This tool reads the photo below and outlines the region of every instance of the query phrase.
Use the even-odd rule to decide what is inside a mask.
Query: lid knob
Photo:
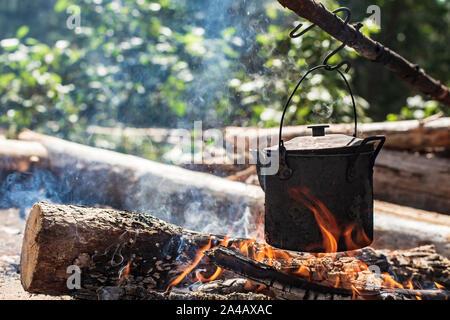
[[[312,135],[313,137],[318,136],[325,136],[325,128],[327,128],[330,126],[328,125],[312,125],[307,127],[312,129]]]

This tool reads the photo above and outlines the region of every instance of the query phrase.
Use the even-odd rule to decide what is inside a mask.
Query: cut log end
[[[33,279],[35,279],[34,275],[38,267],[40,246],[38,241],[36,241],[37,237],[38,237],[42,227],[42,223],[41,208],[39,204],[35,204],[32,209],[28,218],[25,230],[21,255],[20,272],[22,285],[27,292],[35,292],[35,287]]]

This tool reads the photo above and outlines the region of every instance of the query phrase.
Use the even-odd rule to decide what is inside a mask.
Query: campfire
[[[48,202],[36,202],[28,215],[22,247],[20,266],[21,283],[27,292],[58,296],[67,295],[81,299],[359,299],[447,299],[450,275],[450,262],[447,258],[448,221],[446,216],[375,201],[374,247],[359,248],[370,240],[364,230],[354,224],[339,225],[334,213],[318,194],[305,187],[290,190],[287,194],[295,205],[304,206],[316,223],[321,240],[308,249],[325,248],[322,253],[283,250],[265,243],[264,194],[260,187],[206,174],[81,145],[27,131],[13,144],[24,144],[23,150],[34,151],[27,145],[37,148],[31,163],[28,156],[9,155],[5,163],[10,166],[18,161],[31,173],[23,176],[24,183],[36,175],[47,183],[45,188],[49,188],[49,176],[57,186],[70,186],[69,190],[54,187]],[[9,192],[11,201],[34,200],[37,196],[26,196],[23,186],[16,184]],[[66,201],[82,203],[88,206],[57,204]],[[344,244],[348,251],[338,252],[339,244]],[[34,192],[45,195],[40,185]],[[416,232],[418,224],[422,232]],[[65,194],[72,195],[68,201]]]
[[[432,246],[394,252],[376,250],[369,248],[340,253],[302,253],[276,249],[261,241],[263,222],[259,222],[257,230],[252,239],[237,239],[230,237],[193,232],[144,214],[105,209],[43,203],[38,203],[33,208],[28,219],[22,252],[21,273],[23,287],[28,291],[58,295],[69,293],[79,298],[122,299],[178,299],[182,298],[227,299],[447,299],[448,293],[440,282],[448,281],[449,261],[436,254]],[[82,287],[69,290],[67,268],[74,264],[80,271]],[[331,238],[323,238],[331,250],[336,248],[332,232],[323,230]],[[432,271],[422,266],[434,266]]]
[[[437,47],[442,31],[415,27],[410,33],[381,27],[381,6],[370,4],[376,26],[353,21],[350,8],[342,7],[329,11],[322,3],[308,0],[278,0],[280,4],[310,22],[308,26],[293,20],[267,3],[244,4],[234,1],[208,5],[162,2],[149,3],[86,1],[77,6],[59,0],[48,14],[68,27],[46,36],[27,21],[12,35],[0,40],[0,98],[2,110],[0,140],[0,210],[7,218],[0,222],[0,282],[21,289],[14,298],[51,296],[62,299],[109,300],[448,300],[450,293],[450,136],[448,112],[441,107],[450,105],[450,89],[418,66],[382,44],[383,40],[402,42],[416,37],[421,44],[428,36]],[[411,96],[384,74],[373,77],[374,67],[348,74],[354,62],[361,67],[363,58],[382,65],[424,96]],[[184,305],[176,314],[209,316],[211,309],[204,306],[186,310]],[[37,132],[87,141],[101,149],[64,140]],[[22,5],[6,10],[24,17]],[[425,68],[434,73],[440,69],[428,60]],[[11,290],[1,289],[0,299],[11,296]],[[293,26],[288,39],[282,38],[287,26]],[[292,119],[306,126],[286,127]],[[354,95],[350,84],[354,86],[367,97]],[[369,38],[371,33],[379,33],[380,43]],[[414,52],[422,63],[427,57]],[[429,12],[445,12],[439,6]],[[233,123],[242,127],[219,127]],[[278,128],[260,129],[278,123]],[[146,158],[115,152],[119,150]],[[252,304],[253,311],[264,304]]]
[[[28,165],[23,155],[18,159],[31,174],[23,175],[24,183],[36,175],[47,181],[51,176],[56,185],[70,186],[69,190],[54,188],[50,202],[36,202],[28,215],[22,247],[20,266],[21,283],[27,292],[58,296],[67,295],[81,299],[379,299],[447,299],[450,275],[450,262],[447,258],[448,217],[401,206],[375,201],[375,223],[373,247],[358,248],[368,240],[364,230],[353,224],[340,227],[334,213],[318,194],[307,188],[292,189],[288,193],[294,205],[303,205],[317,224],[321,240],[309,249],[326,248],[322,253],[291,251],[274,247],[265,242],[264,193],[260,187],[206,174],[81,145],[27,131],[13,143],[36,147],[39,152]],[[25,187],[16,184],[10,191],[9,199],[20,202],[32,197],[25,196]],[[16,155],[8,155],[7,166],[16,162]],[[57,204],[66,201],[82,203],[88,206]],[[338,253],[338,244],[344,244],[349,250]],[[40,185],[34,192],[45,194]],[[68,201],[64,194],[72,196]],[[416,231],[419,224],[422,231]]]

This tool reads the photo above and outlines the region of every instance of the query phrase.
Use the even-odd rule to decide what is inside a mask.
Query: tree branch
[[[407,60],[394,51],[367,37],[350,25],[345,26],[343,20],[338,17],[324,7],[322,3],[312,0],[277,0],[281,5],[288,8],[301,17],[310,21],[338,40],[343,42],[347,39],[347,45],[366,58],[374,62],[382,63],[384,67],[393,72],[403,80],[423,93],[447,106],[450,106],[450,89],[437,80],[425,73],[423,69]]]

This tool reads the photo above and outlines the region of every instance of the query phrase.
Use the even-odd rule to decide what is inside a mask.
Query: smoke
[[[25,212],[37,202],[42,201],[57,203],[62,203],[64,198],[70,190],[69,186],[59,179],[48,170],[36,170],[38,171],[19,173],[21,172],[3,173],[2,176],[6,176],[2,181],[0,189],[0,208],[19,208],[22,217],[25,217]]]
[[[111,179],[116,179],[108,169],[92,167],[88,170],[78,170],[76,164],[68,166],[58,174],[47,170],[36,170],[32,172],[0,172],[0,208],[20,208],[20,215],[24,220],[34,203],[42,201],[54,203],[107,207],[150,214],[165,221],[181,226],[187,229],[207,233],[211,233],[241,237],[247,236],[250,217],[250,211],[246,203],[224,203],[219,207],[214,197],[204,195],[201,190],[186,185],[183,190],[179,189],[175,193],[172,185],[163,179],[156,181],[156,176],[142,177],[134,183],[132,178],[128,181],[123,181],[120,194],[111,186],[115,184]]]
[[[198,62],[189,67],[193,77],[182,70],[187,89],[186,101],[189,116],[177,123],[178,127],[192,128],[192,120],[202,120],[206,128],[232,124],[222,120],[228,115],[232,115],[232,108],[223,107],[220,115],[216,112],[215,104],[218,100],[232,98],[229,84],[237,71],[255,75],[265,71],[254,68],[261,65],[255,62],[259,57],[254,56],[256,43],[255,36],[266,30],[268,22],[264,12],[266,1],[250,0],[243,1],[231,0],[192,1],[188,0],[174,0],[172,5],[183,6],[187,9],[182,16],[177,16],[173,32],[183,33],[187,26],[194,28],[193,32],[204,39],[201,44],[204,48],[196,48],[204,53],[198,56]],[[154,200],[148,201],[147,185],[156,183],[150,180],[135,187],[132,200],[114,198],[113,194],[102,189],[109,187],[101,184],[101,171],[91,175],[74,171],[58,173],[42,170],[23,173],[0,172],[0,208],[21,208],[22,216],[35,202],[42,201],[70,204],[111,206],[116,208],[148,213],[192,230],[222,234],[232,233],[237,236],[245,236],[248,232],[246,228],[249,210],[244,204],[230,204],[224,212],[210,213],[215,204],[207,204],[201,195],[191,191],[192,197],[182,199],[179,212],[174,212],[166,202],[174,199],[159,199],[157,194],[153,195]],[[164,76],[163,70],[153,73],[153,69],[141,67],[134,58],[125,59],[122,64],[107,60],[100,52],[93,52],[83,62],[97,67],[93,70],[101,75],[108,71],[121,79],[126,76],[115,67],[120,66],[120,70],[129,72],[130,79],[142,85],[146,92],[152,89],[157,90],[158,79]],[[113,123],[117,116],[119,121],[127,122],[127,106],[134,103],[135,96],[128,97],[126,92],[113,86],[104,85],[102,94],[111,100],[101,101],[101,106],[109,105],[105,112],[89,115],[90,123],[104,124]],[[227,45],[238,54],[235,59],[231,58],[225,49]],[[125,101],[123,109],[118,111],[111,106],[121,104],[118,100]],[[233,29],[228,38],[224,39],[223,32],[228,29]],[[152,105],[152,113],[165,112]],[[159,207],[149,207],[147,203],[161,203]],[[138,118],[148,120],[143,106],[143,114]],[[81,21],[88,26],[90,21]],[[149,99],[148,103],[159,103]],[[94,108],[89,104],[89,110]],[[140,202],[133,200],[141,198]]]

